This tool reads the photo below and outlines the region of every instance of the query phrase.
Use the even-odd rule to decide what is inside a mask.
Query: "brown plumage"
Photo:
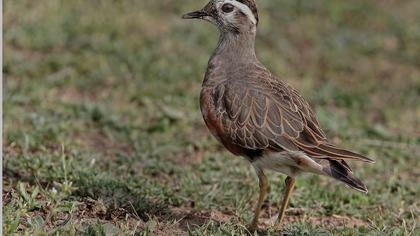
[[[256,230],[258,222],[258,217],[267,186],[267,180],[264,174],[265,169],[277,171],[288,175],[286,182],[287,191],[281,209],[278,220],[278,226],[282,224],[285,209],[294,185],[294,178],[302,172],[309,172],[333,177],[362,192],[367,192],[365,185],[354,176],[346,160],[355,160],[367,162],[374,162],[370,159],[360,154],[339,148],[330,142],[321,128],[315,114],[305,100],[294,88],[275,76],[259,62],[256,56],[254,47],[258,14],[254,0],[212,0],[201,10],[187,14],[183,18],[199,18],[207,20],[217,25],[221,33],[218,46],[210,59],[204,80],[200,98],[201,109],[205,122],[209,129],[230,152],[247,158],[255,168],[260,182],[260,195],[255,212],[255,217],[249,229]]]

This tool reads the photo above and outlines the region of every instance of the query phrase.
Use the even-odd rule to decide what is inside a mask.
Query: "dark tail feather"
[[[353,175],[347,164],[343,161],[329,160],[323,164],[323,171],[328,175],[334,178],[343,182],[349,186],[359,191],[366,193],[368,192],[368,190],[364,184],[360,180],[353,176]],[[344,162],[345,164],[341,163]]]

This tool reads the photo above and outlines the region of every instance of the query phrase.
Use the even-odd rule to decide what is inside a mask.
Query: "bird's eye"
[[[224,13],[229,13],[233,11],[234,10],[234,6],[232,4],[228,3],[225,4],[221,7],[223,8],[221,8]]]

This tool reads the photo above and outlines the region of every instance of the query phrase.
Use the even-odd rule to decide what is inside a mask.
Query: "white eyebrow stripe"
[[[253,24],[256,24],[256,19],[253,13],[250,8],[246,5],[237,1],[233,0],[227,0],[223,1],[223,4],[228,3],[229,3],[235,6],[241,10],[244,14],[246,14]]]

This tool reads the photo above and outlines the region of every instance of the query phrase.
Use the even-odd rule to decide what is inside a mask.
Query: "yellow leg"
[[[262,171],[263,170],[257,170],[257,174],[259,179],[259,187],[260,189],[258,201],[254,211],[254,217],[252,222],[250,226],[249,225],[249,230],[250,232],[254,232],[257,230],[258,226],[258,221],[262,206],[267,192],[268,186],[268,181],[266,176],[265,175]]]
[[[285,215],[285,211],[287,207],[290,197],[295,185],[295,179],[289,176],[288,176],[285,181],[286,186],[286,190],[280,210],[278,218],[275,225],[275,228],[280,230],[282,227],[283,222]]]

